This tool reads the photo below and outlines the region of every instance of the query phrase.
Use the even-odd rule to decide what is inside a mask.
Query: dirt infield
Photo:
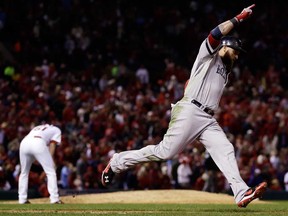
[[[191,203],[196,204],[234,204],[234,199],[232,196],[225,194],[220,194],[204,192],[200,191],[188,190],[146,190],[142,191],[133,191],[115,192],[94,194],[80,195],[76,195],[64,196],[60,199],[65,203],[81,203],[85,204],[110,203],[172,203],[187,204]],[[49,198],[41,198],[39,199],[30,199],[31,203],[49,203]],[[257,200],[252,203],[263,203],[263,201]],[[12,202],[15,203],[15,201]]]
[[[197,191],[187,190],[147,190],[145,191],[134,191],[118,192],[106,193],[90,195],[84,195],[72,197],[63,197],[63,201],[67,199],[67,202],[76,203],[80,202],[81,203],[226,203],[224,204],[234,203],[234,200],[232,196],[221,194],[217,194]]]

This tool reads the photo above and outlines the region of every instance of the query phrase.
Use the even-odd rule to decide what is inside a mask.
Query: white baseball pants
[[[215,118],[206,113],[198,107],[188,101],[179,101],[172,109],[171,118],[168,129],[162,141],[156,145],[149,145],[139,150],[126,151],[114,154],[110,162],[112,171],[116,173],[119,173],[132,167],[137,164],[152,161],[159,161],[171,159],[174,156],[182,151],[187,146],[185,145],[192,143],[197,137],[201,141],[219,168],[223,173],[231,187],[234,195],[235,202],[237,203],[241,200],[245,193],[249,188],[240,175],[235,156],[234,148],[219,125]]]
[[[24,203],[27,199],[29,174],[31,167],[32,163],[36,160],[40,163],[47,177],[47,185],[48,191],[50,195],[50,202],[53,203],[59,201],[59,196],[58,192],[57,179],[54,162],[52,157],[49,151],[49,147],[47,146],[45,141],[41,138],[31,136],[26,136],[22,141],[20,145],[20,158],[21,172],[19,178],[18,191],[19,203]]]

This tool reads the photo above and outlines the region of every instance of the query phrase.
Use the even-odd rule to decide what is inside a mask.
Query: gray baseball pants
[[[235,156],[234,148],[219,125],[215,118],[206,113],[201,109],[188,101],[179,101],[172,109],[169,127],[162,141],[156,145],[149,145],[138,150],[125,151],[123,152],[114,154],[110,162],[112,171],[116,173],[119,173],[128,169],[137,164],[153,161],[161,161],[170,159],[183,150],[188,144],[192,143],[195,139],[199,138],[199,140],[205,147],[215,162],[226,178],[233,192],[235,201],[237,203],[242,199],[245,193],[249,188],[240,175]]]

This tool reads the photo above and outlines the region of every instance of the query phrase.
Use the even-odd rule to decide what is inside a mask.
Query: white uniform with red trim
[[[53,203],[59,201],[59,196],[58,192],[57,179],[54,162],[49,150],[49,145],[51,141],[55,141],[56,143],[60,144],[61,140],[61,130],[57,127],[49,124],[45,124],[34,127],[26,137],[21,141],[19,150],[20,158],[21,172],[19,178],[18,192],[19,198],[19,203],[25,203],[27,200],[29,174],[32,163],[36,160],[40,163],[47,177],[47,185],[48,191],[50,195],[50,202]]]
[[[223,173],[227,179],[232,189],[236,203],[240,201],[249,188],[240,176],[239,171],[235,157],[234,148],[219,125],[215,118],[206,112],[204,112],[204,108],[209,108],[213,110],[217,109],[224,89],[228,79],[228,74],[226,68],[217,52],[220,41],[215,40],[210,34],[203,42],[200,47],[197,57],[191,71],[190,79],[185,89],[184,97],[172,107],[171,120],[167,131],[162,141],[157,145],[149,145],[139,150],[127,151],[115,154],[112,158],[110,164],[113,172],[118,173],[123,171],[139,163],[154,161],[166,160],[181,152],[186,146],[198,138],[203,144],[219,168]],[[193,99],[197,101],[199,106],[192,103]]]

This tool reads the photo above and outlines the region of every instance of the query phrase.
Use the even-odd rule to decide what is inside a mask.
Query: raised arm
[[[210,45],[214,49],[219,45],[221,37],[229,34],[229,33],[234,27],[238,25],[242,22],[250,17],[252,13],[252,8],[255,7],[255,4],[243,9],[241,13],[237,15],[233,18],[222,23],[215,27],[210,33],[208,37]]]

